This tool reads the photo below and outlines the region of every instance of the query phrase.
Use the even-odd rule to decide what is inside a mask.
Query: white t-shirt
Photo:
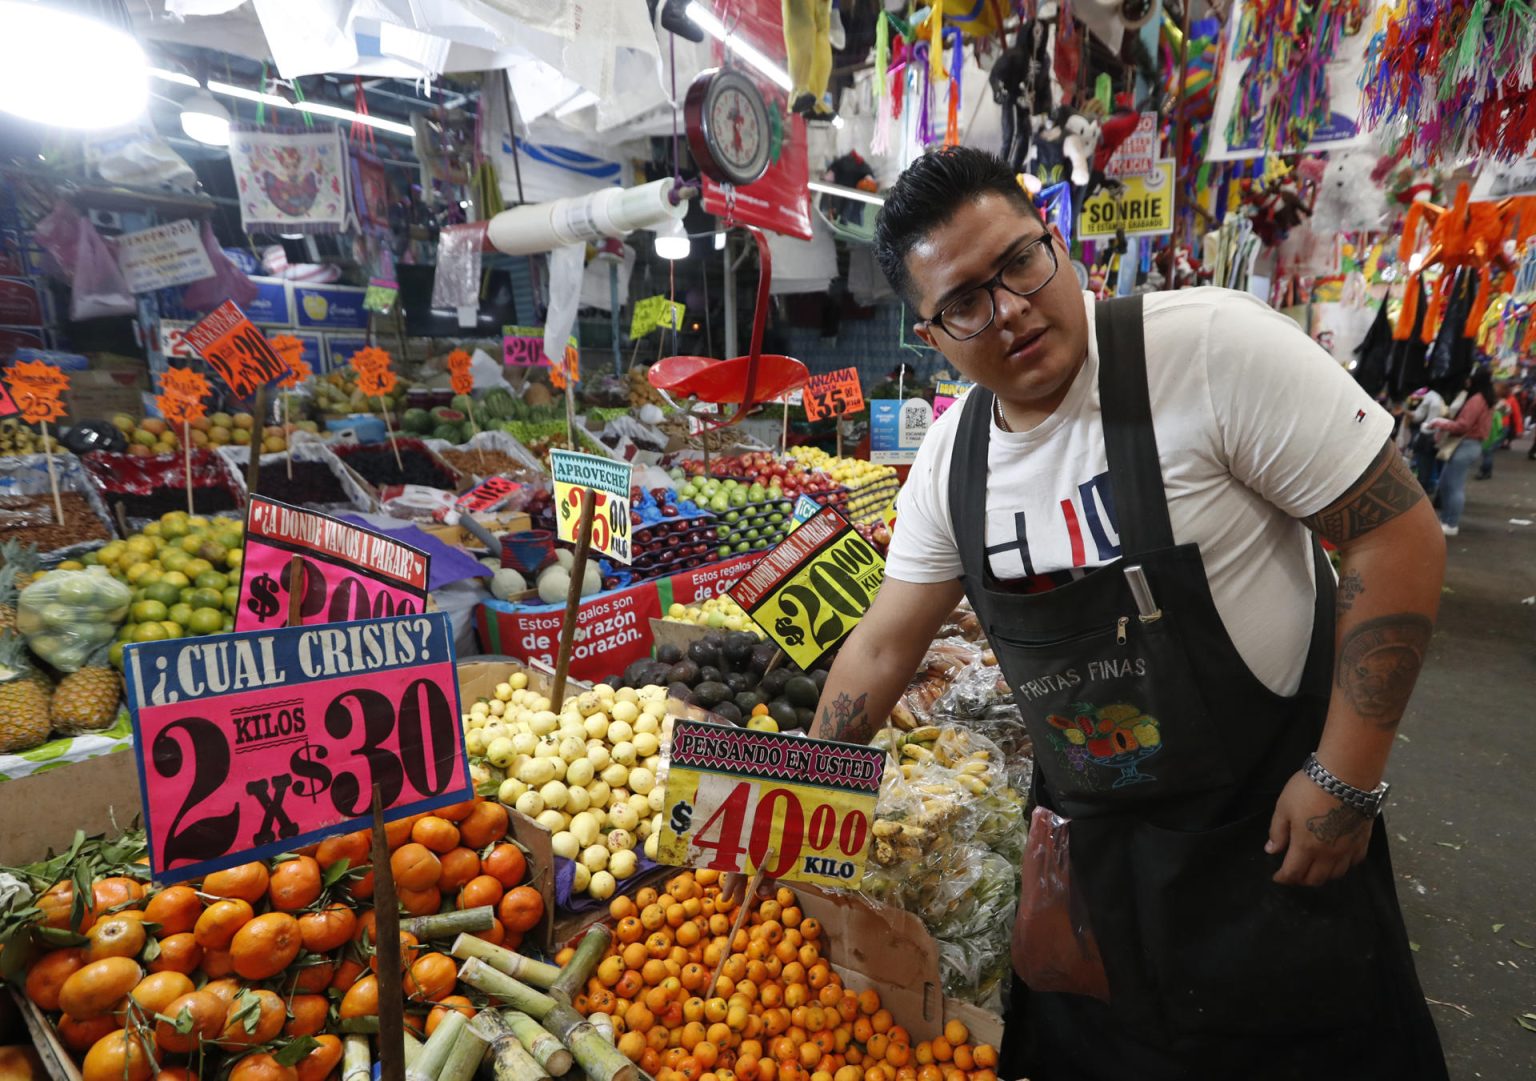
[[[1278,694],[1291,695],[1299,686],[1312,627],[1315,590],[1309,532],[1297,519],[1316,513],[1341,497],[1365,472],[1391,434],[1393,420],[1297,325],[1245,292],[1202,288],[1146,295],[1144,324],[1151,409],[1175,542],[1199,544],[1218,611],[1236,647],[1256,677]],[[1092,298],[1084,294],[1089,317],[1089,354],[1060,408],[1028,433],[1004,433],[993,423],[990,439],[986,542],[993,574],[1004,580],[1033,579],[1030,586],[1044,590],[1120,556],[1104,447]],[[896,579],[919,584],[953,580],[963,573],[949,510],[948,469],[963,408],[957,402],[928,431],[902,493],[886,573]]]

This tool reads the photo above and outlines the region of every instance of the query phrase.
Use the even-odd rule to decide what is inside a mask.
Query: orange
[[[320,866],[316,860],[308,856],[298,856],[277,864],[272,870],[267,892],[273,909],[288,912],[297,911],[313,904],[319,899],[322,887],[322,875]]]
[[[263,1053],[246,1055],[235,1064],[228,1077],[228,1081],[299,1081],[297,1068],[280,1066],[272,1055]]]
[[[468,1020],[474,1018],[476,1010],[468,998],[458,995],[449,995],[438,1000],[429,1013],[425,1026],[426,1034],[429,1038],[450,1012],[458,1012]]]
[[[895,1021],[889,1010],[881,1008],[870,1019],[874,1031],[880,1033],[889,1032]],[[934,1042],[936,1058],[937,1057],[938,1039]]]
[[[192,980],[185,974],[174,972],[162,972],[149,975],[139,982],[130,993],[130,997],[149,1015],[160,1012],[174,1000],[195,990]]]
[[[86,1052],[98,1041],[110,1033],[118,1031],[122,1028],[121,1022],[109,1014],[85,1020],[76,1019],[65,1013],[59,1019],[56,1026],[61,1040],[68,1049],[79,1054]]]
[[[54,884],[37,900],[36,905],[44,914],[42,925],[59,929],[71,929],[75,894],[72,881],[65,880]],[[81,918],[81,925],[75,929],[84,934],[94,921],[94,916],[87,905]]]
[[[528,886],[518,886],[509,890],[501,900],[498,909],[498,915],[509,931],[523,933],[530,931],[538,924],[544,913],[543,899],[537,890]]]
[[[503,945],[506,938],[506,928],[498,919],[494,919],[490,928],[481,932],[476,932],[474,936],[495,945]]]
[[[146,935],[142,921],[121,914],[100,918],[87,933],[88,943],[86,947],[87,961],[94,961],[109,957],[121,957],[128,958],[136,956],[144,946]]]
[[[69,975],[63,982],[58,995],[58,1008],[79,1020],[85,1020],[111,1012],[116,1003],[141,981],[145,973],[133,959],[122,957],[112,957],[87,963]]]
[[[372,897],[374,886],[374,871],[370,868],[365,874],[352,882],[348,889],[348,894],[355,900],[365,900]]]
[[[441,909],[442,899],[441,891],[434,885],[420,890],[402,888],[397,890],[398,900],[402,908],[411,916],[423,916],[437,913]]]
[[[949,1043],[956,1047],[969,1042],[970,1034],[966,1025],[958,1019],[952,1019],[946,1023],[943,1034]]]
[[[385,823],[386,842],[387,846],[392,852],[410,840],[410,835],[416,821],[422,816],[418,815]]]
[[[614,932],[616,940],[622,945],[627,945],[638,941],[643,937],[644,929],[638,918],[634,916],[626,916],[619,919]]]
[[[974,1056],[972,1047],[967,1044],[958,1044],[953,1047],[953,1058],[954,1066],[959,1070],[967,1073],[975,1068]],[[946,1032],[950,1031],[947,1025]]]
[[[461,822],[471,814],[476,806],[483,802],[480,797],[475,797],[468,800],[435,810],[433,814],[450,822],[457,823]]]
[[[315,953],[328,953],[342,946],[352,939],[357,923],[357,917],[353,910],[341,903],[332,903],[322,910],[314,912],[308,912],[297,918],[303,948]]]
[[[106,914],[108,909],[127,905],[143,897],[144,889],[142,884],[133,879],[119,876],[101,879],[94,882],[92,888],[93,900],[92,913],[98,918]]]
[[[456,984],[457,967],[452,957],[439,953],[424,953],[414,960],[405,976],[403,986],[408,998],[419,1001],[423,999],[435,1002],[441,1000],[451,994]]]
[[[254,918],[240,927],[233,937],[230,946],[235,972],[246,980],[264,980],[276,975],[293,962],[303,944],[298,921],[286,912],[270,912]]]
[[[283,1029],[283,1034],[290,1037],[312,1036],[320,1032],[328,1021],[329,1001],[323,994],[299,994],[290,998],[287,1004],[291,1019],[287,1021]]]
[[[631,899],[621,894],[614,897],[610,903],[609,911],[610,917],[616,921],[620,921],[627,917],[637,916],[638,910]]]
[[[441,872],[441,863],[437,855],[418,842],[410,842],[393,851],[390,862],[397,888],[404,890],[423,890],[436,885]]]
[[[190,1053],[195,1050],[201,1040],[211,1040],[218,1036],[225,1023],[226,1003],[215,993],[206,989],[185,994],[172,1001],[162,1012],[165,1017],[181,1020],[184,1016],[190,1019],[191,1027],[187,1033],[178,1032],[176,1025],[162,1020],[156,1022],[154,1030],[155,1043],[163,1051],[180,1054]]]
[[[240,982],[232,978],[218,978],[204,984],[201,990],[215,995],[219,999],[222,1009],[226,1010],[243,987]]]
[[[953,1047],[944,1036],[940,1036],[931,1041],[931,1050],[933,1058],[936,1063],[946,1063],[952,1060],[953,1054]]]
[[[26,976],[25,989],[28,996],[40,1009],[51,1012],[59,1009],[60,990],[67,979],[87,963],[84,949],[72,948],[52,951],[41,956],[32,964]]]
[[[81,1075],[83,1081],[149,1081],[154,1071],[154,1065],[140,1040],[123,1030],[118,1030],[100,1038],[88,1051],[82,1064]]]
[[[227,977],[234,973],[234,966],[233,957],[228,949],[209,949],[204,951],[203,958],[200,966],[203,973],[211,978],[217,979]]]
[[[494,877],[508,890],[523,884],[527,874],[526,858],[520,848],[510,843],[496,845],[482,861],[482,871]]]
[[[270,877],[266,866],[258,862],[251,862],[209,874],[203,879],[201,892],[216,897],[242,900],[254,904],[264,898],[267,892]]]
[[[418,953],[419,942],[412,933],[405,931],[399,932],[401,968],[402,974],[414,960]],[[377,972],[379,959],[376,949],[369,956],[369,967],[371,971]]]
[[[885,1057],[887,1062],[894,1067],[899,1068],[910,1065],[912,1053],[908,1044],[895,1041],[891,1041],[886,1050]]]
[[[206,949],[224,949],[228,946],[238,930],[254,917],[254,912],[249,902],[242,899],[223,899],[210,904],[197,919],[193,933],[197,944]]]
[[[319,843],[315,853],[315,859],[322,868],[327,869],[344,859],[348,861],[349,869],[368,862],[371,845],[371,834],[367,829],[356,832],[327,838]]]
[[[195,890],[184,885],[170,887],[155,894],[147,903],[144,910],[144,919],[160,925],[159,936],[164,937],[193,931],[197,918],[203,910],[203,905]]]
[[[368,971],[368,967],[360,961],[352,958],[347,958],[336,964],[335,970],[330,983],[330,987],[344,994]]]
[[[975,1064],[978,1069],[994,1069],[998,1061],[998,1054],[995,1048],[988,1044],[982,1044],[975,1047],[973,1054]]]
[[[633,1062],[639,1062],[647,1048],[644,1035],[632,1030],[625,1033],[618,1038],[617,1046],[618,1050]]]
[[[457,902],[458,909],[465,909],[498,904],[504,895],[505,890],[500,880],[489,874],[481,874],[464,885]]]
[[[339,1013],[342,1019],[364,1016],[376,1016],[378,1012],[378,981],[375,975],[370,974],[357,979],[346,992],[342,1000]]]
[[[153,1075],[153,1081],[199,1081],[198,1075],[183,1067],[172,1066],[163,1068]]]
[[[438,854],[447,853],[460,844],[460,830],[452,823],[435,815],[425,815],[416,821],[411,832],[411,840]]]
[[[293,974],[292,983],[288,989],[290,993],[311,994],[321,994],[330,986],[335,970],[335,962],[328,960],[320,960],[312,963],[304,963],[290,970]]]
[[[227,1008],[219,1041],[225,1047],[249,1047],[268,1042],[280,1034],[287,1020],[285,1002],[272,991],[263,989],[253,990],[247,989],[236,996]]]
[[[320,1045],[311,1050],[296,1066],[297,1081],[324,1081],[339,1065],[343,1052],[343,1045],[339,1036],[327,1034],[315,1037]]]
[[[441,872],[437,885],[442,890],[449,893],[460,889],[467,883],[480,874],[481,864],[478,856],[473,849],[463,847],[457,847],[440,856]]]

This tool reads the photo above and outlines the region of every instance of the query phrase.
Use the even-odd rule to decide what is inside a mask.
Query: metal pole
[[[622,366],[620,340],[619,274],[619,268],[617,264],[610,264],[610,283],[611,320],[613,360],[615,375],[622,375]]]
[[[739,355],[738,349],[737,324],[736,270],[733,258],[733,246],[731,237],[727,235],[723,252],[724,309],[724,338],[723,357],[730,358]]]
[[[1185,85],[1188,71],[1191,12],[1194,0],[1182,0],[1179,77],[1172,151],[1174,162],[1174,180],[1171,202],[1173,230],[1166,254],[1165,289],[1175,289],[1176,248],[1179,240],[1179,205],[1181,188],[1187,177],[1183,165],[1182,150],[1186,128]]]

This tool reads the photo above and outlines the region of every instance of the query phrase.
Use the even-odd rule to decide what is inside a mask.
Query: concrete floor
[[[1517,1016],[1536,1013],[1536,462],[1526,460],[1529,441],[1496,455],[1494,478],[1470,483],[1460,536],[1450,539],[1443,605],[1432,647],[1388,770],[1394,789],[1386,815],[1410,940],[1418,945],[1417,965],[1455,1080],[1536,1078],[1536,1032],[1521,1028]]]

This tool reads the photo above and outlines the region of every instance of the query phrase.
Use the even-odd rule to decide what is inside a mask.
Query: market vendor
[[[977,386],[927,434],[903,492],[883,590],[832,668],[813,735],[865,742],[897,701],[938,628],[963,595],[969,599],[1009,681],[1036,748],[1035,799],[1070,820],[1071,872],[1101,954],[1109,1000],[1014,983],[1003,1078],[1064,1079],[1446,1078],[1397,903],[1381,814],[1389,754],[1433,630],[1445,548],[1433,510],[1390,440],[1392,421],[1300,327],[1245,293],[1193,288],[1096,304],[1077,289],[1062,234],[1044,224],[1002,160],[958,146],[918,159],[894,187],[880,216],[875,249],[889,281],[920,317],[914,331]],[[1016,942],[1015,967],[1038,973],[1027,950]],[[1337,581],[1318,537],[1342,556]]]

